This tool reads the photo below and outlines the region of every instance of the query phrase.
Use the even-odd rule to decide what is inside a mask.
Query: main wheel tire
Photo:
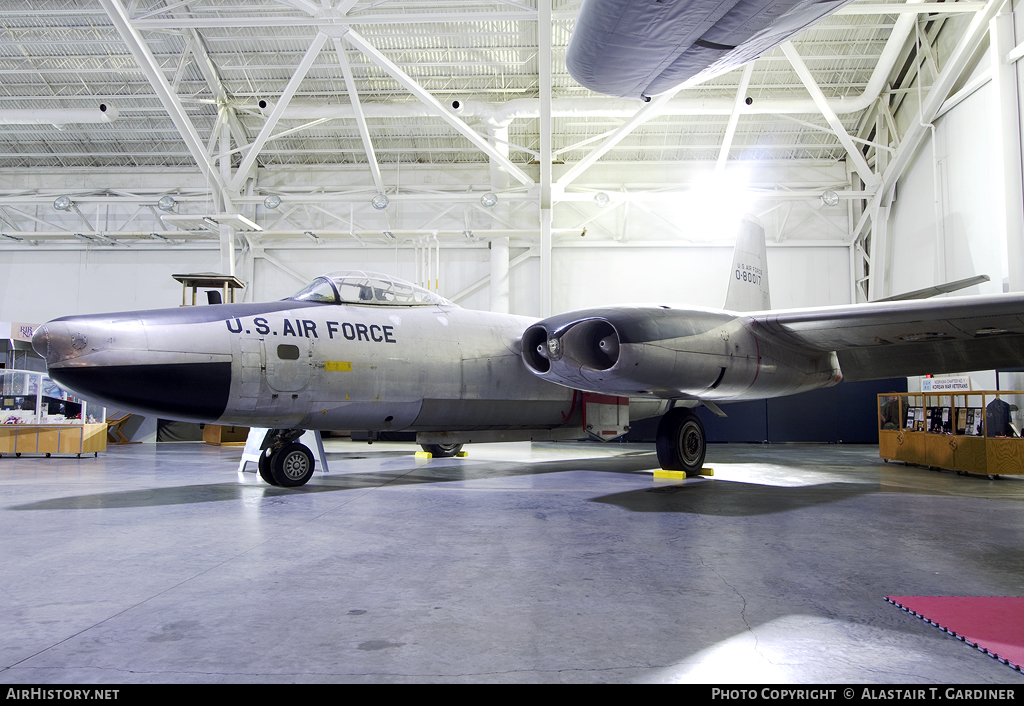
[[[260,455],[258,462],[258,469],[260,477],[267,483],[272,486],[279,486],[278,482],[274,478],[271,469],[271,458],[268,454],[267,450],[263,450]]]
[[[674,408],[664,415],[658,427],[656,445],[659,463],[664,470],[684,471],[688,475],[697,475],[703,465],[706,452],[706,439],[704,427],[696,413],[687,408]]]
[[[434,458],[441,458],[453,457],[460,453],[464,444],[456,444],[421,444],[421,448],[425,451],[431,453]]]
[[[283,487],[295,487],[304,485],[312,476],[314,468],[314,460],[312,452],[304,445],[300,443],[294,442],[285,446],[271,456],[270,465],[272,475],[277,484]]]

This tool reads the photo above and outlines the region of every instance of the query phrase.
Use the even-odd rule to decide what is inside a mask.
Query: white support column
[[[490,311],[497,313],[510,313],[510,285],[509,281],[510,265],[509,253],[510,249],[510,237],[493,237],[490,241]]]
[[[1020,118],[1018,106],[1016,63],[1007,63],[1004,59],[1015,46],[1013,12],[1009,2],[989,23],[992,82],[994,92],[993,129],[996,170],[995,207],[996,225],[1001,239],[1005,238],[1010,291],[1024,291],[1024,188],[1022,184]]]
[[[219,273],[235,276],[235,258],[234,247],[235,231],[233,227],[227,224],[219,224],[220,244],[220,266]],[[222,182],[226,183],[230,182],[231,148],[230,126],[224,121],[221,125],[220,144],[220,166]],[[230,213],[238,211],[230,201],[226,201],[218,205],[221,212]],[[221,109],[226,111],[226,107]]]
[[[510,238],[506,236],[492,236],[490,240],[490,276],[489,280],[490,310],[497,313],[510,313],[510,284],[509,280],[510,264]],[[493,160],[490,164],[490,187],[497,192],[503,191],[509,187],[509,175],[501,169]],[[492,228],[501,226],[501,220],[506,220],[511,211],[509,200],[499,197],[499,202],[492,207]],[[507,126],[490,129],[490,135],[495,138],[495,146],[507,155],[509,131]]]
[[[541,317],[549,317],[552,312],[552,265],[551,261],[552,245],[552,209],[541,209],[540,235],[540,256],[541,276],[540,289]]]
[[[541,316],[546,317],[552,314],[552,226],[553,221],[552,184],[552,151],[553,131],[551,107],[552,76],[551,71],[551,43],[552,39],[551,16],[551,0],[538,0],[538,60],[540,107],[539,127],[540,145],[540,175],[541,180],[540,203],[540,265],[541,269],[540,286]]]
[[[871,241],[868,255],[871,263],[868,285],[868,300],[872,301],[887,296],[886,285],[888,278],[888,257],[889,245],[888,226],[889,208],[886,202],[876,202],[868,207],[872,209],[871,216]],[[880,109],[876,114],[875,123],[875,142],[881,145],[889,146],[889,123]],[[880,174],[884,173],[888,165],[889,155],[888,150],[876,149],[875,156],[875,171]],[[887,100],[883,96],[878,102],[883,103]]]
[[[220,273],[235,276],[234,240],[234,228],[226,224],[219,224],[220,238]]]

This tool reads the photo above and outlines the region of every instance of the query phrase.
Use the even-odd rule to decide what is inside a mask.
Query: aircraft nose
[[[230,344],[227,338],[229,330],[222,319],[201,323],[190,328],[187,316],[176,310],[72,316],[53,320],[40,327],[33,336],[32,346],[46,361],[49,376],[61,386],[93,401],[102,402],[120,409],[167,418],[209,422],[221,417],[227,405],[232,379]]]
[[[72,330],[65,321],[51,321],[38,328],[32,337],[32,346],[36,353],[46,360],[48,365],[76,356],[88,345],[88,337],[83,333]]]

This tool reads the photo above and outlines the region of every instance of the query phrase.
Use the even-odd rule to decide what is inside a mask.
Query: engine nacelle
[[[841,377],[835,353],[795,348],[755,331],[752,321],[731,313],[708,310],[681,310],[664,307],[615,307],[552,317],[527,328],[522,339],[522,357],[526,367],[541,378],[575,389],[629,397],[692,398],[712,400],[751,399],[785,395],[835,384]]]
[[[618,331],[607,320],[595,318],[578,322],[556,335],[549,336],[546,328],[541,324],[530,327],[523,335],[523,360],[533,372],[543,375],[567,366],[574,368],[584,367],[596,371],[608,370],[616,364],[620,350]]]

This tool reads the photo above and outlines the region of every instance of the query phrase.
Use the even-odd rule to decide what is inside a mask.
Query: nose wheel
[[[674,408],[664,415],[659,424],[656,441],[657,455],[661,468],[665,470],[683,471],[688,475],[698,475],[704,463],[706,449],[706,439],[704,427],[696,413],[687,408]]]
[[[312,477],[314,466],[314,459],[311,450],[301,443],[294,442],[287,445],[271,456],[270,462],[271,472],[273,477],[279,486],[286,487],[295,487],[303,485]]]
[[[273,486],[288,487],[296,487],[304,485],[312,476],[315,465],[313,454],[310,449],[303,444],[293,441],[275,449],[273,445],[266,448],[261,452],[258,463],[259,475],[264,481]]]

